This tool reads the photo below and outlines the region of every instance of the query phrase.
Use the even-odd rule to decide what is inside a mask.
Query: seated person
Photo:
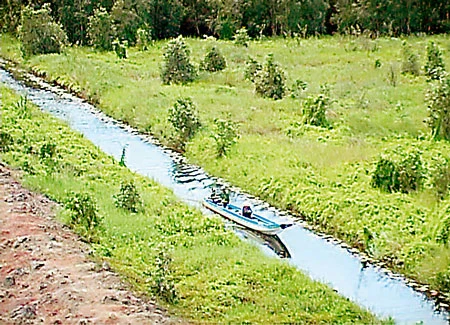
[[[252,210],[249,202],[248,202],[244,203],[244,204],[242,208],[242,214],[243,216],[248,218],[252,218]]]

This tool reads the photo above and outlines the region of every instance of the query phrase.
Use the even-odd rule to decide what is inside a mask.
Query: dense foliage
[[[243,28],[253,37],[281,35],[304,37],[308,35],[329,34],[336,32],[356,34],[365,33],[373,36],[382,35],[398,35],[422,32],[429,33],[446,32],[450,31],[450,4],[447,0],[407,1],[377,0],[282,0],[278,1],[268,0],[200,0],[196,1],[188,0],[64,0],[60,1],[50,0],[54,19],[63,25],[71,43],[86,44],[88,39],[86,34],[89,19],[99,7],[105,8],[111,16],[120,40],[126,40],[131,44],[135,44],[138,28],[151,30],[153,39],[175,37],[181,34],[199,36],[212,35],[229,40]],[[13,33],[17,30],[21,9],[27,5],[40,9],[43,1],[8,0],[0,8],[0,29]]]
[[[428,124],[432,130],[433,137],[436,139],[443,139],[450,140],[450,75],[446,75],[431,85],[431,89],[427,93],[428,111],[429,116],[427,120]]]
[[[22,12],[21,23],[19,30],[19,37],[21,41],[21,50],[25,56],[29,56],[39,54],[60,53],[67,41],[67,37],[61,26],[54,22],[51,14],[51,10],[48,5],[44,5],[42,9],[34,10],[30,7],[26,7]]]
[[[113,24],[112,23],[111,15],[106,11],[106,9],[102,7],[94,10],[94,14],[89,18],[88,29],[88,35],[90,40],[90,44],[95,48],[100,50],[104,50],[108,51],[113,49],[113,42],[116,36],[116,32]]]

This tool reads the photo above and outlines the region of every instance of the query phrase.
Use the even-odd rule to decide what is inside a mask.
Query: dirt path
[[[50,324],[172,324],[181,322],[171,318],[152,301],[146,301],[135,296],[110,269],[108,265],[98,265],[87,258],[89,247],[80,241],[70,230],[54,220],[52,212],[53,203],[44,197],[25,190],[11,176],[12,172],[0,164],[0,324],[33,324],[37,323]]]

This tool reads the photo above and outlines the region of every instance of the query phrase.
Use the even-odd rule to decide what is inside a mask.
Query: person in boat
[[[229,204],[230,200],[230,194],[228,190],[229,189],[223,189],[223,191],[221,193],[221,200],[224,207],[225,207]]]
[[[217,193],[215,188],[213,187],[211,191],[211,195],[210,197],[213,202],[217,204],[220,203],[221,199],[221,198]]]
[[[251,206],[249,202],[245,202],[242,208],[242,215],[247,218],[252,218],[252,212],[253,212],[251,208]]]

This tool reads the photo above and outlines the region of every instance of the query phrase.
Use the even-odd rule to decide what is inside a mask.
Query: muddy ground
[[[149,299],[135,295],[111,269],[107,263],[100,265],[89,259],[89,247],[84,243],[68,228],[55,220],[53,211],[55,204],[48,199],[24,189],[14,178],[15,172],[0,163],[0,324],[171,324],[184,322],[169,315]]]

